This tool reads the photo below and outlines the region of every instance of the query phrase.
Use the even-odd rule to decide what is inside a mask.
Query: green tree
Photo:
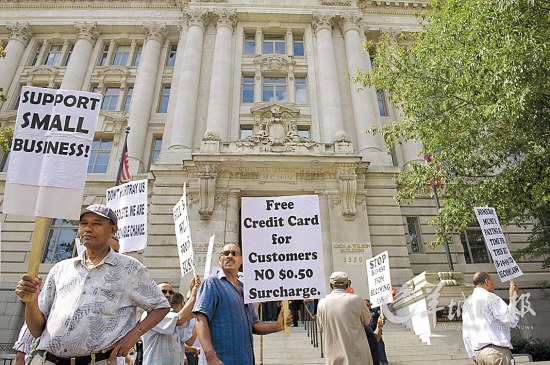
[[[400,188],[396,198],[400,202],[407,202],[431,192],[427,180],[441,180],[439,194],[442,206],[433,222],[440,230],[435,245],[443,243],[442,232],[461,230],[475,221],[473,206],[495,206],[502,224],[538,222],[529,247],[520,253],[525,257],[543,257],[546,268],[550,263],[549,219],[550,193],[549,46],[550,33],[549,28],[550,4],[549,0],[432,0],[426,13],[418,15],[421,31],[401,37],[382,36],[378,43],[365,46],[377,48],[372,73],[357,71],[352,80],[360,87],[373,85],[379,90],[388,90],[392,102],[402,113],[400,119],[378,129],[372,128],[368,132],[382,134],[389,145],[407,140],[422,141],[422,153],[434,156],[430,163],[415,164],[395,177]]]
[[[0,101],[2,101],[6,100],[6,98],[3,92],[3,89],[1,85],[0,86]],[[4,58],[5,56],[5,51],[1,45],[0,47],[0,58]]]

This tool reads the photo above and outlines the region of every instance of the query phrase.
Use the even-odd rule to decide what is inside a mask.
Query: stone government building
[[[148,178],[150,192],[148,248],[134,255],[147,266],[156,280],[181,282],[171,209],[182,194],[182,184],[186,182],[198,272],[203,268],[209,236],[215,233],[217,253],[225,242],[240,242],[240,197],[316,194],[320,200],[326,274],[338,269],[348,271],[358,294],[367,298],[365,259],[388,249],[394,285],[399,286],[425,271],[437,273],[449,271],[445,250],[424,245],[434,238],[435,228],[426,224],[436,212],[434,201],[428,197],[400,207],[393,198],[397,188],[391,177],[410,163],[419,160],[419,144],[409,141],[388,151],[381,138],[363,132],[371,125],[379,126],[397,119],[399,113],[388,104],[388,95],[371,88],[359,91],[344,77],[347,71],[371,69],[370,56],[362,49],[362,40],[375,40],[383,33],[395,35],[420,29],[413,14],[426,8],[426,1],[317,0],[88,0],[0,0],[0,43],[8,54],[0,62],[0,83],[8,99],[0,104],[0,128],[14,126],[22,85],[92,91],[103,94],[103,102],[93,144],[83,205],[105,202],[105,189],[113,186],[127,126],[131,128],[128,139],[130,164],[134,179]],[[0,300],[0,344],[12,344],[22,322],[23,306],[12,291],[27,266],[34,218],[1,214],[2,236]],[[455,271],[464,273],[467,283],[474,271],[494,271],[478,225],[454,234],[450,249]],[[548,278],[538,262],[520,262],[525,275],[516,281],[522,288],[530,288],[530,301],[537,316],[526,315],[522,323],[538,326],[521,330],[523,336],[548,337],[550,317],[548,301],[536,284]],[[40,270],[43,277],[56,261],[72,256],[77,222],[52,218]],[[530,231],[519,227],[508,227],[505,234],[513,250],[526,245]],[[2,191],[10,156],[4,152],[1,160],[0,187]]]

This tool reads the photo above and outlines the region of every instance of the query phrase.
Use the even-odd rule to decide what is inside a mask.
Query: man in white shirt
[[[494,293],[495,283],[489,274],[485,272],[476,272],[473,277],[473,284],[476,286],[472,294],[464,303],[462,316],[463,322],[463,340],[467,351],[470,357],[478,365],[513,365],[511,351],[512,347],[510,335],[510,329],[518,324],[520,314],[516,307],[516,301],[519,288],[515,285],[511,285],[509,291],[510,301],[508,305]]]

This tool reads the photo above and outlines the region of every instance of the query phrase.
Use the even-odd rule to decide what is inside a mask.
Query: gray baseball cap
[[[101,204],[94,204],[85,208],[82,212],[80,216],[81,219],[84,214],[91,212],[108,219],[114,224],[116,225],[118,221],[117,217],[114,211],[109,207],[105,205]]]

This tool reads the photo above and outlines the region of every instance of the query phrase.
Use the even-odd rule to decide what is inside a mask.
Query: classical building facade
[[[83,205],[105,202],[105,189],[114,185],[126,127],[131,127],[128,139],[130,165],[134,179],[148,178],[150,191],[148,248],[134,255],[146,265],[157,280],[180,282],[172,209],[187,184],[192,234],[199,269],[204,264],[209,236],[216,234],[216,251],[225,243],[240,242],[240,197],[315,194],[320,198],[325,271],[344,270],[350,274],[357,293],[367,298],[365,259],[386,250],[390,253],[393,284],[399,286],[424,271],[437,272],[450,271],[445,249],[423,245],[434,238],[435,228],[427,223],[436,213],[434,201],[428,197],[406,206],[399,206],[394,199],[397,187],[391,178],[413,161],[420,160],[418,143],[409,141],[388,150],[381,138],[364,132],[371,126],[379,126],[400,118],[385,94],[369,87],[358,92],[345,73],[371,69],[370,55],[361,47],[364,40],[376,40],[383,33],[395,35],[420,29],[413,13],[425,9],[426,1],[306,0],[253,1],[249,0],[131,0],[52,1],[0,0],[0,43],[8,54],[0,62],[0,84],[8,99],[0,104],[0,128],[14,126],[21,87],[27,86],[93,91],[103,94],[103,102],[93,144]],[[1,215],[2,243],[0,301],[0,344],[12,341],[21,322],[23,306],[12,291],[27,266],[34,221],[32,217]],[[449,249],[455,270],[468,276],[477,271],[494,271],[478,227],[454,235]],[[40,272],[43,277],[56,261],[72,256],[76,227],[74,222],[51,218]],[[522,262],[525,275],[518,283],[534,290],[531,300],[544,318],[544,305],[535,284],[545,279],[539,262]],[[530,231],[511,227],[505,231],[512,248],[525,246]],[[0,187],[2,192],[10,154],[3,153]],[[525,335],[539,335],[546,332],[537,328],[523,331]]]

